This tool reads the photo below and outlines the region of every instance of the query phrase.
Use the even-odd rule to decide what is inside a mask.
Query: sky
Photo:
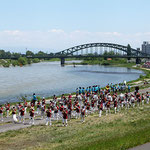
[[[131,47],[136,48],[141,47],[142,41],[150,41],[150,0],[0,0],[0,49],[3,49],[7,51],[25,52],[27,49],[36,52],[40,50],[47,52],[57,52],[66,49],[70,47],[79,45],[81,44],[99,42],[112,43],[126,45],[129,43]]]

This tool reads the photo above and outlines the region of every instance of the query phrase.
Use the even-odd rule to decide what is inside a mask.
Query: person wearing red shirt
[[[34,107],[31,107],[29,112],[30,114],[30,120],[29,124],[35,125],[34,124]]]
[[[77,120],[80,116],[80,105],[78,105],[80,104],[76,105],[76,118]]]
[[[46,121],[46,127],[48,124],[49,122],[50,127],[52,125],[51,120],[52,112],[50,108],[49,106],[46,112],[47,116]]]
[[[98,108],[99,112],[99,117],[101,117],[103,109],[103,103],[101,103]]]
[[[63,125],[66,126],[67,126],[68,113],[67,109],[65,107],[62,113],[63,115]]]
[[[43,97],[42,101],[42,105],[46,103],[46,101],[44,97]]]
[[[24,125],[25,120],[25,116],[24,118],[25,113],[25,109],[22,105],[20,112],[20,123],[21,121]]]
[[[1,104],[0,106],[0,118],[3,123],[3,108]]]
[[[90,104],[91,103],[87,102],[86,109],[86,115],[87,113],[86,117],[90,112]]]
[[[16,116],[16,108],[14,106],[12,109],[12,113],[13,121],[14,123],[18,122],[18,120]]]
[[[59,117],[62,118],[62,113],[64,109],[64,107],[62,103],[59,108]]]

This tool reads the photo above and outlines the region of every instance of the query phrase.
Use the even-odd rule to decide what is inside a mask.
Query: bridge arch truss
[[[82,50],[91,48],[108,48],[113,51],[113,50],[117,50],[125,54],[127,54],[127,46],[119,45],[120,44],[106,43],[88,43],[90,44],[85,44],[77,46],[76,46],[69,48],[57,53],[55,53],[55,55],[60,56],[71,56],[76,52],[77,54],[80,50],[82,55]],[[135,49],[131,48],[131,56],[143,56],[148,55],[144,53]],[[103,49],[99,49],[101,50]]]

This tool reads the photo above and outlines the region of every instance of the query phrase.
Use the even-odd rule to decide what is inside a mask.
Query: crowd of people
[[[144,68],[150,68],[150,62],[148,61],[146,62],[141,66]]]
[[[126,109],[133,108],[136,106],[144,105],[145,103],[149,104],[149,92],[144,93],[140,94],[139,91],[139,87],[135,87],[135,92],[133,93],[130,92],[130,85],[127,86],[124,82],[124,84],[113,85],[113,84],[108,85],[104,88],[99,88],[101,87],[97,85],[93,86],[90,86],[86,88],[82,88],[80,87],[76,89],[76,94],[74,95],[68,94],[70,95],[66,96],[62,94],[61,98],[58,98],[54,95],[52,99],[50,101],[46,101],[44,97],[40,100],[38,100],[34,92],[32,102],[28,102],[24,99],[23,103],[18,103],[17,105],[13,106],[12,106],[8,103],[3,106],[1,104],[0,109],[0,120],[3,121],[4,116],[8,118],[10,114],[12,114],[13,122],[15,123],[19,122],[24,124],[28,116],[30,120],[29,124],[30,124],[34,125],[35,121],[34,119],[36,116],[41,118],[41,120],[45,119],[45,125],[52,125],[52,120],[62,120],[63,125],[66,126],[68,125],[68,120],[70,120],[73,118],[77,119],[81,118],[81,122],[85,122],[85,117],[92,113],[98,113],[100,118],[103,115],[108,115],[111,113],[115,113],[115,114],[121,111],[121,109]],[[124,91],[122,90],[126,90],[126,92]]]

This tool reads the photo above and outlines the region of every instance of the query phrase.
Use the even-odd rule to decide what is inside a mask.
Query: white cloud
[[[60,29],[53,29],[49,31],[47,32],[49,32],[61,34],[61,33],[65,33],[64,30]]]
[[[26,46],[27,48],[35,51],[40,49],[43,50],[48,51],[53,50],[53,52],[63,50],[67,48],[81,44],[87,43],[98,42],[107,42],[116,43],[124,45],[127,45],[129,42],[133,48],[140,47],[143,41],[150,41],[150,32],[142,33],[142,32],[131,34],[127,34],[116,32],[93,32],[77,30],[70,32],[65,32],[64,30],[60,29],[52,29],[48,31],[25,31],[15,30],[11,31],[11,30],[0,31],[0,48],[3,48],[7,50],[10,50],[14,48],[20,52],[21,52],[20,48],[23,48],[22,51],[25,51]]]

